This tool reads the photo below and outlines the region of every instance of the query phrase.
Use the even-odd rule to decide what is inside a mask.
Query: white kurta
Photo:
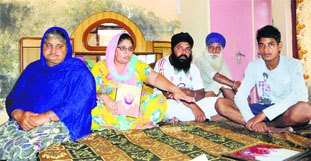
[[[232,88],[226,85],[222,84],[221,84],[214,80],[213,77],[214,77],[216,73],[218,73],[223,75],[230,79],[231,79],[231,76],[230,71],[226,63],[224,61],[222,64],[220,71],[216,71],[207,60],[206,56],[202,55],[197,59],[196,63],[198,66],[201,72],[203,80],[204,90],[207,91],[212,91],[216,94],[217,94],[222,86],[226,87],[227,88]],[[222,93],[218,96],[220,97],[224,97]]]
[[[192,90],[204,89],[203,82],[199,68],[192,62],[188,74],[183,71],[176,71],[169,61],[169,56],[168,56],[161,59],[157,62],[154,70],[164,76],[175,85],[180,88],[184,88]],[[170,119],[174,117],[178,118],[181,121],[192,121],[196,119],[191,109],[181,103],[179,103],[172,99],[167,100],[168,106],[164,119]],[[215,104],[217,100],[217,97],[210,97],[204,98],[195,103],[202,109],[205,114],[206,118],[210,119],[211,116],[217,115],[217,111],[215,109]],[[160,90],[155,88],[154,92],[158,93],[162,92]]]

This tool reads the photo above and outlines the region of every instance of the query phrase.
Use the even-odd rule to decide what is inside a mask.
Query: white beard
[[[208,52],[207,48],[204,52],[204,55],[207,59],[210,64],[214,69],[215,71],[219,72],[223,69],[222,68],[224,62],[222,50],[219,54],[215,54]]]

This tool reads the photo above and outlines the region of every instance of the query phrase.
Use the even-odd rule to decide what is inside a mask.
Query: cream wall
[[[5,109],[1,111],[0,112],[0,125],[6,121],[7,121],[9,117],[8,116]]]
[[[181,14],[181,31],[183,32],[187,32],[192,36],[194,40],[193,55],[194,60],[203,53],[203,51],[205,48],[205,39],[208,33],[210,33],[210,7],[209,9],[210,0],[197,0],[193,1],[187,0],[181,0],[180,2]]]
[[[271,1],[272,5],[272,24],[280,30],[281,34],[281,40],[283,44],[283,49],[282,47],[281,55],[287,56],[289,57],[293,57],[292,48],[292,27],[291,8],[291,0],[273,0]]]

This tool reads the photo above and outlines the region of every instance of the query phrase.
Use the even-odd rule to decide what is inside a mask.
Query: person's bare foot
[[[168,121],[168,122],[173,124],[179,122],[179,120],[175,117],[172,118],[172,119]]]
[[[269,128],[268,132],[273,133],[282,133],[289,132],[294,133],[295,132],[292,127],[278,128],[273,127],[269,127]]]
[[[220,115],[214,115],[216,116],[212,116],[211,119],[213,121],[220,121],[218,122],[231,121],[225,117],[224,117]]]
[[[152,121],[149,122],[142,127],[143,129],[148,128],[159,127],[159,126],[156,122]]]

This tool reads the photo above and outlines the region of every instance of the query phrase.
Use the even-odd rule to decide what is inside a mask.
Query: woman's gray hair
[[[67,40],[66,36],[62,31],[55,29],[56,30],[52,30],[47,33],[44,39],[44,42],[50,39],[55,38],[56,38],[64,42],[66,45],[67,47]]]

